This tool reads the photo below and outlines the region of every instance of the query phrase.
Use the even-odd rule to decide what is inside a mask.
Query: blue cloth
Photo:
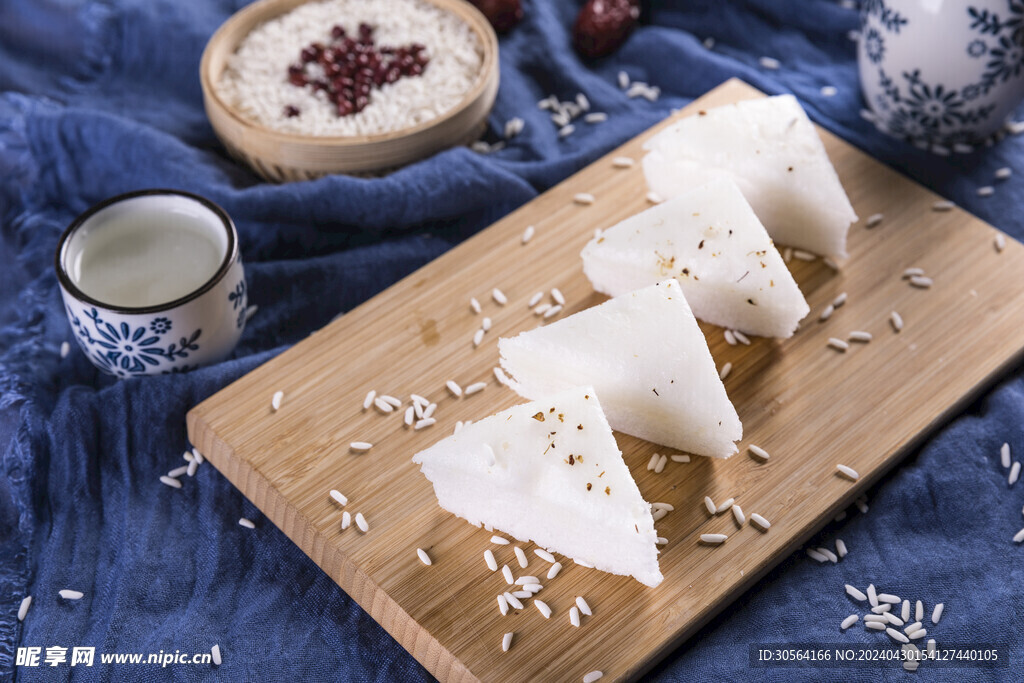
[[[265,184],[227,157],[204,116],[197,73],[201,50],[216,27],[245,2],[224,0],[5,0],[0,3],[0,490],[0,679],[13,678],[17,646],[95,646],[99,652],[202,652],[219,642],[225,657],[220,670],[197,666],[99,666],[75,670],[82,680],[429,680],[425,671],[211,466],[177,492],[164,488],[156,478],[183,461],[185,412],[197,402],[471,235],[720,82],[736,75],[769,93],[795,92],[815,121],[1020,239],[1024,237],[1021,182],[1013,177],[984,200],[974,190],[991,182],[994,169],[1024,159],[1024,140],[1012,137],[979,154],[936,159],[882,136],[860,117],[854,46],[845,35],[858,24],[856,13],[830,0],[659,2],[645,8],[646,24],[610,59],[584,64],[571,51],[569,29],[579,6],[573,1],[525,0],[525,21],[501,42],[501,89],[490,120],[490,141],[513,115],[526,119],[526,130],[502,151],[482,157],[464,148],[447,151],[382,179],[338,177],[280,186]],[[1024,385],[1018,368],[933,436],[870,493],[871,512],[828,526],[818,541],[844,538],[851,552],[840,564],[821,566],[795,553],[653,670],[659,680],[903,680],[899,669],[749,669],[746,646],[762,642],[879,642],[859,627],[841,636],[837,624],[853,609],[842,584],[875,582],[889,591],[946,603],[946,617],[932,632],[940,642],[1003,642],[1011,647],[1011,669],[919,670],[922,680],[1019,680],[1023,652],[1020,550],[1009,539],[1021,526],[1022,485],[1009,490],[997,453],[1003,440],[1024,454]],[[185,375],[119,382],[99,374],[77,350],[60,360],[60,343],[71,338],[51,264],[58,235],[77,213],[107,196],[144,187],[177,187],[208,196],[226,208],[238,225],[252,302],[260,306],[231,360]],[[566,99],[581,91],[610,119],[601,125],[582,124],[564,141],[534,102],[552,92]],[[627,99],[615,83],[619,69],[662,88],[661,100]],[[19,680],[67,679],[71,668],[18,668]],[[36,598],[23,624],[14,617],[26,594]],[[757,66],[760,55],[777,57],[783,68],[770,72]],[[63,587],[86,593],[78,603],[56,598]],[[238,530],[240,516],[257,519],[259,534]],[[839,88],[835,98],[819,94],[825,84]],[[700,45],[708,35],[717,40],[712,51]]]

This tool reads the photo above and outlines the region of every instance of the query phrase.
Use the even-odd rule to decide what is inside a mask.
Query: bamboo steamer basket
[[[381,173],[424,158],[449,147],[469,143],[481,134],[495,99],[499,82],[497,36],[483,15],[465,0],[424,0],[461,18],[477,36],[483,52],[481,71],[475,84],[460,103],[438,118],[416,126],[386,133],[364,136],[315,136],[274,131],[242,115],[217,94],[213,86],[225,68],[229,58],[246,35],[262,23],[288,12],[309,0],[260,0],[231,16],[212,36],[203,53],[200,65],[200,77],[206,113],[216,134],[231,155],[249,166],[262,177],[275,182],[307,180],[335,173],[364,175]]]

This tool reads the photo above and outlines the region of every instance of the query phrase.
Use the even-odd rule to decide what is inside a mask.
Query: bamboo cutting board
[[[642,157],[641,145],[664,121],[195,407],[187,416],[190,439],[212,463],[438,679],[460,681],[580,680],[589,671],[602,670],[609,679],[635,678],[691,634],[809,537],[1022,354],[1024,337],[1024,247],[1011,239],[1000,254],[992,244],[997,231],[963,211],[933,212],[938,197],[825,131],[819,131],[861,221],[850,229],[848,263],[837,273],[820,261],[789,264],[813,311],[793,338],[783,341],[755,339],[750,346],[727,346],[719,328],[701,324],[717,364],[735,366],[725,383],[745,428],[740,454],[726,460],[695,458],[656,475],[645,467],[656,446],[619,434],[617,440],[646,500],[672,503],[676,509],[655,526],[669,541],[659,558],[666,581],[656,589],[564,561],[565,569],[539,595],[555,613],[546,621],[531,604],[502,618],[495,597],[507,588],[501,574],[488,572],[481,553],[488,547],[517,574],[545,575],[549,567],[526,544],[530,566],[520,571],[511,546],[491,546],[488,534],[439,509],[430,485],[410,460],[415,452],[450,434],[457,420],[477,420],[521,401],[493,379],[497,339],[541,324],[526,305],[532,293],[558,286],[567,298],[565,316],[601,302],[582,274],[579,251],[593,233],[647,207],[642,169],[614,169],[612,156]],[[370,388],[404,399],[416,392],[438,403],[436,425],[416,432],[402,426],[404,409],[388,415],[360,407]],[[702,500],[706,494],[718,501],[733,496],[748,514],[758,512],[773,522],[766,534],[747,524],[738,530],[729,514],[708,519]],[[762,95],[733,79],[693,103],[680,114]],[[348,495],[347,511],[365,513],[370,531],[340,530],[342,509],[327,496],[332,487]],[[825,343],[856,329],[870,331],[875,339],[840,354]],[[911,289],[900,273],[918,265],[936,280],[931,290]],[[577,630],[568,623],[574,596],[585,595],[594,611]],[[449,378],[464,386],[485,380],[487,390],[456,400],[444,388]],[[824,324],[816,320],[823,307],[844,290],[849,301]],[[473,349],[472,338],[485,314],[494,320],[481,347]],[[723,547],[699,546],[700,533],[730,534]],[[855,484],[834,473],[840,461],[863,475]],[[773,454],[762,464],[745,452],[752,442]],[[903,332],[895,333],[887,320],[894,309],[906,320]],[[370,441],[374,449],[362,455],[349,452],[351,441]],[[489,295],[495,286],[507,293],[508,305],[498,306]],[[866,230],[862,217],[884,212],[884,222]],[[417,547],[427,548],[435,563],[427,568],[416,557]],[[590,207],[572,203],[579,191],[597,197]],[[522,246],[520,237],[528,224],[537,226],[534,240]],[[510,652],[501,653],[502,634],[516,633]],[[468,302],[475,295],[483,305],[483,315],[473,315]],[[271,412],[271,395],[284,391],[281,410]]]

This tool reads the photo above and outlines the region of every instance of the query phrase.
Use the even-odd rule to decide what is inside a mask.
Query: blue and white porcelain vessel
[[[951,148],[955,145],[976,145],[996,134],[1024,96],[1024,0],[862,0],[858,61],[862,91],[877,126],[885,132],[925,147]]]
[[[98,369],[119,377],[127,377],[182,372],[223,359],[234,349],[244,329],[247,304],[246,284],[234,225],[224,210],[204,197],[180,191],[159,189],[139,191],[117,196],[93,206],[73,221],[60,238],[56,254],[56,271],[69,322],[79,347]],[[119,306],[92,298],[80,288],[74,267],[86,243],[115,211],[120,215],[137,214],[141,227],[157,212],[186,212],[195,218],[208,239],[215,245],[220,257],[219,267],[201,286],[171,301],[132,307]],[[182,262],[179,267],[188,269],[189,263]]]

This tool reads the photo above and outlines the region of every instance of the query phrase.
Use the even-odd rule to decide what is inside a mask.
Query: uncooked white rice
[[[511,570],[507,565],[503,565],[501,571],[504,578],[507,584],[512,585],[514,584],[514,578]]]
[[[815,560],[819,562],[819,563],[828,561],[828,557],[814,549],[808,547],[805,552],[810,558]]]
[[[815,254],[799,249],[795,249],[793,252],[793,257],[803,261],[810,262],[815,260],[818,258]]]
[[[576,203],[582,205],[589,205],[594,203],[595,198],[592,194],[588,193],[579,193],[573,196],[573,201]]]
[[[205,460],[204,456],[194,447],[191,450],[194,459],[201,465]]]
[[[981,197],[987,197],[993,195],[995,191],[994,187],[990,186],[984,186],[977,189],[977,195]]]
[[[847,617],[841,622],[841,629],[845,630],[857,623],[859,619],[859,615],[855,614],[852,614]]]
[[[559,562],[555,562],[549,570],[547,574],[547,579],[551,580],[555,578],[562,568],[562,564]]]
[[[188,470],[188,465],[171,469],[167,474],[167,476],[174,478],[180,477],[186,474]]]
[[[557,288],[552,288],[550,293],[552,298],[556,303],[563,306],[566,302],[565,298],[561,291]]]
[[[834,305],[830,303],[823,310],[819,317],[819,322],[824,322],[828,320],[833,314],[835,309]]]
[[[780,68],[780,63],[777,59],[770,57],[764,56],[759,59],[759,63],[763,68],[771,70],[776,70]]]
[[[585,115],[583,120],[587,123],[591,124],[600,123],[606,121],[608,117],[606,113],[602,112],[593,112]]]
[[[344,506],[347,504],[348,500],[346,496],[339,491],[332,489],[329,493],[332,498],[341,505]]]
[[[60,346],[59,353],[60,358],[66,358],[70,351],[70,345],[67,341],[63,341]]]
[[[664,545],[668,543],[668,539],[664,537],[658,536],[656,538],[656,545]]]
[[[866,618],[864,624],[866,628],[878,630],[883,630],[888,627],[886,627],[886,622],[870,621],[869,622]]]
[[[446,387],[453,396],[458,397],[462,395],[462,389],[459,384],[452,380],[448,380],[446,383]]]
[[[955,203],[951,201],[947,200],[941,200],[933,203],[931,207],[933,211],[942,212],[951,210],[955,207]]]
[[[368,523],[363,514],[361,512],[355,514],[355,521],[356,525],[361,532],[365,533],[368,531],[369,527]]]
[[[535,226],[531,225],[527,227],[522,235],[521,242],[525,245],[531,240],[535,233]]]
[[[635,166],[635,160],[630,157],[618,156],[613,159],[613,167],[618,168],[629,168]]]
[[[532,308],[540,302],[544,295],[544,293],[539,291],[532,296],[528,302],[528,307]]]
[[[583,596],[577,596],[575,599],[575,604],[579,609],[581,613],[587,616],[592,616],[592,611],[589,605]]]
[[[523,604],[518,597],[517,597],[510,592],[505,592],[504,595],[510,606],[516,609],[523,609]]]
[[[827,345],[839,351],[845,352],[849,348],[849,344],[844,340],[833,337],[830,337],[828,340]]]
[[[737,524],[741,526],[745,523],[746,519],[741,507],[738,505],[734,504],[731,509],[735,520]]]
[[[845,557],[848,552],[847,547],[845,543],[842,539],[836,539],[835,542],[837,555],[841,558]]]
[[[560,313],[564,308],[560,305],[554,305],[545,312],[543,316],[544,319],[548,319]]]
[[[504,385],[508,385],[508,379],[502,368],[498,367],[493,367],[493,373],[496,379],[500,384]]]
[[[1006,243],[1005,236],[1001,233],[997,233],[994,239],[994,246],[997,252],[1001,252],[1005,249]]]
[[[759,446],[752,444],[748,445],[749,453],[762,460],[768,460],[770,457],[769,453]]]
[[[358,441],[350,443],[350,450],[357,452],[366,452],[372,448],[372,444],[368,442]]]
[[[850,596],[859,601],[863,601],[867,599],[868,596],[866,594],[850,584],[846,584],[845,587],[846,591]]]
[[[529,583],[523,585],[523,590],[529,594],[533,594],[538,592],[543,589],[543,585],[538,583]],[[529,598],[529,595],[525,596]]]
[[[1018,480],[1021,470],[1021,464],[1019,461],[1015,461],[1011,467],[1008,479],[1008,484],[1012,486]]]
[[[524,588],[523,590],[517,591],[512,592],[511,595],[516,598],[520,600],[527,599],[531,597],[532,593]]]
[[[865,226],[867,228],[872,228],[876,226],[882,222],[884,215],[880,213],[877,213],[870,216],[866,219]]]
[[[344,511],[342,517],[341,525],[341,529],[344,530],[350,526],[351,522],[351,515],[348,511]]]
[[[416,552],[421,562],[425,565],[429,566],[432,564],[432,560],[425,550],[421,548],[417,548]]]
[[[733,367],[731,362],[726,362],[721,369],[719,375],[720,375],[720,379],[724,381],[729,375]]]
[[[658,474],[662,473],[668,461],[667,456],[661,455],[654,469],[654,473]]]
[[[283,399],[284,395],[282,391],[278,391],[273,394],[271,404],[273,411],[279,410]]]
[[[709,513],[712,515],[716,514],[717,507],[714,502],[709,496],[705,496],[704,501],[705,506]]]
[[[486,549],[484,553],[485,562],[489,570],[494,571],[498,569],[496,560],[493,553],[490,549]]]
[[[909,621],[911,613],[911,605],[909,599],[904,599],[901,610],[901,617],[905,622]],[[909,627],[904,630],[908,632],[911,630],[915,630]],[[917,626],[921,626],[918,623]]]
[[[896,604],[900,603],[900,598],[894,594],[878,593],[877,598],[881,603],[885,603]]]
[[[653,204],[659,204],[665,201],[662,196],[655,192],[651,191],[646,194],[647,201]]]
[[[871,611],[877,614],[882,614],[891,611],[892,605],[887,603],[877,605],[871,608]]]
[[[504,127],[504,139],[510,139],[521,133],[525,126],[525,122],[522,118],[514,117],[507,121]]]
[[[214,86],[216,93],[245,117],[276,131],[318,136],[352,136],[380,134],[409,128],[436,119],[460,104],[481,77],[482,48],[474,31],[455,14],[421,0],[327,0],[304,4],[257,27],[242,40],[236,53],[229,57],[222,76]],[[417,42],[425,45],[430,60],[420,77],[404,77],[371,92],[370,103],[361,113],[339,117],[323,91],[313,94],[312,88],[294,86],[287,82],[289,65],[296,61],[302,48],[314,42],[327,42],[331,25],[340,24],[353,36],[360,22],[375,26],[374,39],[377,45],[401,46]],[[297,107],[302,114],[289,118],[283,113],[287,106]]]
[[[823,547],[817,547],[815,550],[820,554],[826,557],[830,562],[834,563],[838,563],[838,558],[835,553],[828,549]],[[752,522],[753,520],[753,514],[752,516]]]
[[[81,599],[85,595],[81,592],[76,590],[68,589],[64,589],[59,591],[60,597],[69,600],[76,600]]]
[[[572,605],[569,616],[571,625],[578,628],[581,625],[580,614],[578,607]]]
[[[908,633],[908,638],[912,640],[916,640],[922,638],[927,635],[927,631],[925,628],[921,628],[913,632]]]
[[[528,559],[524,551],[518,546],[514,546],[514,553],[521,568],[526,568],[528,565]]]
[[[733,335],[736,341],[744,345],[750,345],[751,343],[749,339],[745,334],[738,330],[732,330]]]
[[[914,276],[909,279],[910,284],[915,287],[922,288],[926,289],[931,287],[934,281],[929,277],[918,275],[919,276]]]
[[[586,560],[579,558],[573,558],[573,562],[578,565],[587,568],[594,568],[594,565],[590,562]]]
[[[534,599],[534,604],[540,612],[545,619],[549,619],[551,617],[552,611],[550,607],[544,602],[538,599]]]
[[[490,542],[497,545],[509,545],[510,541],[502,537],[495,535],[491,535]]]
[[[557,135],[561,140],[571,135],[575,132],[575,126],[571,124],[566,124],[558,130]]]
[[[583,677],[583,683],[594,683],[598,680],[603,677],[603,672],[599,670],[595,670],[588,673]]]
[[[404,424],[408,426],[412,425],[416,416],[416,408],[420,404],[416,404],[416,406],[410,406],[406,409],[404,417]],[[420,409],[420,410],[422,414],[422,409]]]
[[[374,403],[376,396],[376,390],[370,390],[366,395],[363,404],[363,410],[367,410]]]
[[[199,466],[199,462],[193,459],[188,464],[186,471],[187,476],[193,477]]]
[[[1012,175],[1013,171],[1010,167],[1001,167],[994,172],[994,177],[999,180],[1004,180],[1008,178]]]
[[[485,382],[478,382],[469,385],[465,388],[464,393],[467,396],[472,395],[481,391],[485,389],[487,385]]]
[[[182,488],[181,482],[177,479],[171,477],[165,476],[161,476],[159,479],[161,482],[170,487],[178,489]]]
[[[885,628],[885,630],[888,635],[899,642],[904,643],[909,643],[909,639],[906,635],[891,627]]]
[[[555,563],[556,561],[555,557],[551,553],[546,550],[538,548],[533,551],[537,556],[546,561],[551,563]]]
[[[507,652],[510,648],[512,643],[514,632],[509,632],[504,634],[502,641],[501,647],[503,652]]]
[[[911,623],[904,627],[904,632],[908,635],[923,627],[922,621],[915,621],[917,622]],[[901,615],[904,621],[909,621],[910,615],[910,610],[909,601],[904,601],[904,605],[903,612],[906,616]]]
[[[243,517],[238,520],[239,525],[249,529],[255,529],[255,524],[250,520]]]
[[[24,597],[20,604],[17,615],[18,621],[24,621],[32,601],[32,595]]]
[[[730,509],[735,502],[734,498],[731,497],[716,506],[715,513],[720,514]]]
[[[500,305],[506,305],[508,300],[506,295],[498,288],[494,288],[492,291],[492,298]]]
[[[821,95],[825,97],[832,97],[836,95],[838,91],[836,87],[829,85],[821,87],[820,91]]]
[[[728,536],[724,534],[703,534],[700,536],[700,540],[705,543],[712,544],[720,544],[727,540]]]
[[[436,418],[424,418],[417,421],[414,425],[414,430],[418,431],[422,429],[436,424]]]
[[[846,292],[842,292],[836,296],[832,303],[833,307],[837,309],[846,303],[848,297]]]
[[[1000,451],[1001,463],[1004,468],[1009,468],[1011,464],[1011,451],[1010,447],[1008,443],[1004,442],[1001,447]]]
[[[502,616],[506,616],[508,612],[509,606],[507,600],[503,594],[497,596],[497,600],[500,612]]]
[[[922,600],[917,600],[916,603],[915,616],[915,620],[920,622],[923,621],[924,615],[924,608]]]
[[[736,339],[731,329],[725,329],[723,335],[725,340],[730,346],[736,345]]]
[[[866,331],[856,330],[849,333],[848,337],[849,341],[866,343],[871,341],[873,337],[871,333]]]
[[[547,303],[543,303],[539,305],[534,309],[534,314],[540,316],[544,314],[553,307],[552,305]]]
[[[764,530],[768,530],[771,526],[771,523],[764,517],[757,513],[752,513],[750,517],[751,521],[756,524]]]
[[[939,603],[934,607],[931,619],[934,624],[938,624],[942,616],[944,609],[944,603]]]
[[[896,333],[902,330],[904,325],[903,320],[900,314],[895,311],[890,312],[890,323]]]
[[[686,455],[672,455],[670,457],[671,461],[679,463],[690,463],[690,456]]]
[[[852,468],[846,465],[841,464],[837,464],[836,469],[837,467],[838,472],[852,480],[856,480],[859,479],[859,473]]]
[[[389,413],[393,412],[394,408],[391,404],[378,397],[373,402],[374,406],[383,413]]]
[[[211,648],[211,660],[214,665],[219,666],[222,664],[222,658],[220,649],[219,644],[214,644]]]
[[[482,343],[485,332],[485,329],[478,329],[474,334],[472,341],[474,347],[478,347]]]

